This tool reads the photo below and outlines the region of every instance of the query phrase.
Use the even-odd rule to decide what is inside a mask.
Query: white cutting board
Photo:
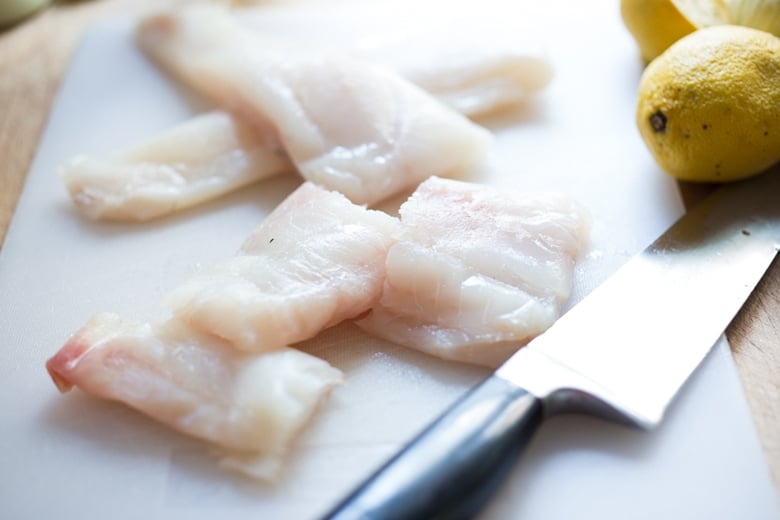
[[[59,395],[45,372],[44,363],[92,313],[108,309],[134,319],[162,318],[159,296],[198,269],[232,254],[256,224],[300,182],[294,177],[276,179],[176,217],[148,225],[93,224],[75,214],[56,175],[57,165],[76,153],[107,153],[133,144],[208,107],[171,83],[132,46],[129,19],[95,26],[79,49],[55,104],[0,257],[0,440],[0,514],[3,518],[118,519],[237,518],[314,519],[451,402],[487,374],[483,370],[446,363],[368,338],[351,325],[337,327],[302,347],[341,368],[348,377],[297,444],[281,485],[268,488],[218,471],[206,447],[123,407],[78,393]],[[556,73],[552,85],[528,108],[485,123],[498,135],[492,170],[482,181],[516,189],[551,189],[568,192],[593,212],[593,246],[577,272],[574,302],[667,227],[683,210],[673,182],[657,169],[638,138],[633,119],[634,94],[641,68],[633,42],[622,26],[617,2],[507,2],[479,2],[468,22],[490,28],[490,35],[531,41],[545,49]],[[641,432],[582,417],[557,418],[544,425],[484,518],[563,519],[608,519],[779,518],[777,502],[725,341],[720,343],[673,404],[666,422],[655,432]],[[342,6],[301,19],[279,10],[248,17],[255,26],[307,38],[339,41],[399,34],[398,24],[380,15],[367,22]],[[394,2],[394,13],[409,13],[409,25],[427,21],[423,1],[411,7]],[[439,15],[457,39],[457,23]]]

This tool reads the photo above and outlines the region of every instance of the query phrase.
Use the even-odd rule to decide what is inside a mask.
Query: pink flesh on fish
[[[276,349],[314,336],[322,329],[366,312],[379,296],[384,279],[385,259],[398,223],[396,219],[384,213],[353,204],[341,194],[325,190],[311,183],[304,183],[274,210],[246,241],[234,257],[211,267],[174,290],[164,301],[177,317],[196,329],[217,335],[244,351],[257,352]]]
[[[251,127],[241,119],[223,112],[213,112],[198,116],[125,153],[110,157],[76,156],[61,169],[61,176],[75,204],[82,213],[93,219],[142,221],[163,216],[217,197],[247,185],[283,172],[294,171],[294,167],[276,142],[275,133],[266,129]]]
[[[570,292],[576,259],[586,245],[587,219],[581,207],[560,195],[515,195],[484,186],[431,177],[400,208],[401,222],[397,243],[390,248],[386,261],[386,279],[381,297],[368,316],[358,322],[361,327],[375,335],[443,358],[496,367],[523,344],[549,327],[557,318]]]
[[[355,203],[373,204],[414,186],[431,175],[450,176],[465,172],[483,159],[489,140],[489,133],[388,69],[345,55],[300,53],[269,46],[258,46],[256,35],[243,27],[224,9],[201,5],[147,18],[140,24],[137,35],[140,46],[162,66],[227,110],[240,114],[254,125],[269,125],[275,129],[286,152],[305,179],[343,193]]]
[[[95,316],[70,339],[45,365],[58,388],[64,392],[75,386],[88,393],[104,399],[119,401],[179,431],[215,444],[224,455],[222,464],[259,479],[272,481],[278,477],[283,458],[295,438],[310,420],[331,388],[342,380],[341,372],[322,360],[294,349],[284,349],[262,354],[248,354],[237,351],[218,338],[196,333],[174,320],[157,326],[124,320],[114,314],[104,313]]]

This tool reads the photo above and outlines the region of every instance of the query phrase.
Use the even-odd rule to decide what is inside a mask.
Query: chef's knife
[[[544,333],[520,350],[486,380],[467,394],[328,514],[329,519],[410,519],[469,518],[476,514],[495,491],[544,418],[563,411],[593,414],[649,429],[659,424],[670,401],[726,328],[780,250],[780,167],[752,179],[724,186],[684,216],[650,246],[627,263]]]

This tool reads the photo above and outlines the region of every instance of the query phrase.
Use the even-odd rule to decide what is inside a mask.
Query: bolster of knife
[[[472,517],[498,488],[543,418],[542,402],[530,393],[506,380],[494,375],[473,389],[457,402],[445,413],[324,517],[330,520],[365,519],[396,519],[467,518]]]

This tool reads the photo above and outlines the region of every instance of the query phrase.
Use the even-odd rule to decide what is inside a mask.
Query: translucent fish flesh
[[[215,337],[196,333],[174,320],[157,326],[124,320],[115,314],[103,313],[95,316],[70,339],[45,365],[59,389],[64,392],[74,387],[101,398],[119,401],[177,430],[216,445],[223,456],[222,464],[258,479],[272,481],[279,476],[284,458],[295,438],[311,419],[331,388],[342,380],[341,372],[322,360],[294,349],[283,349],[261,355],[241,353]]]
[[[142,221],[166,215],[217,197],[249,184],[285,171],[294,171],[294,167],[276,142],[275,133],[258,127],[252,127],[241,119],[222,112],[213,112],[196,117],[125,153],[109,157],[77,156],[62,167],[60,175],[75,204],[82,213],[93,219]]]
[[[386,277],[381,297],[369,314],[357,324],[376,336],[447,359],[496,367],[522,345],[549,327],[557,318],[570,292],[576,259],[586,245],[588,222],[584,209],[564,196],[512,194],[484,186],[452,180],[431,178],[420,185],[417,191],[400,207],[401,223],[398,242],[390,248],[386,261]]]
[[[358,204],[372,204],[415,186],[430,175],[453,176],[470,169],[482,160],[490,140],[489,133],[387,68],[339,53],[301,53],[282,51],[272,45],[267,48],[258,47],[253,34],[238,23],[227,10],[201,5],[147,18],[138,26],[138,44],[167,70],[227,110],[248,118],[251,124],[269,125],[275,129],[286,152],[304,178],[330,189],[339,191]]]
[[[108,156],[80,155],[67,162],[61,170],[61,176],[77,208],[88,217],[101,220],[141,221],[157,218],[216,198],[249,184],[277,174],[294,172],[295,168],[284,152],[274,129],[268,125],[250,126],[241,117],[216,111],[186,122],[123,154]],[[477,117],[520,104],[545,87],[553,76],[550,66],[538,53],[506,43],[486,45],[454,40],[448,31],[446,38],[434,35],[419,36],[367,47],[345,48],[344,52],[390,68],[426,91],[451,108],[470,117]],[[244,45],[256,44],[259,52],[300,52],[318,53],[312,44],[288,41],[273,41],[256,34]]]
[[[398,220],[382,212],[355,205],[339,193],[328,191],[311,183],[304,183],[274,210],[246,241],[234,257],[210,267],[177,288],[165,299],[165,303],[179,319],[196,329],[224,338],[239,349],[250,352],[268,351],[313,337],[322,329],[358,315],[369,309],[379,296],[385,276],[385,258],[398,224]]]
[[[466,38],[459,39],[453,31],[449,31],[444,35],[431,34],[423,38],[418,36],[402,41],[358,49],[356,55],[390,68],[431,94],[447,106],[471,118],[477,118],[515,107],[525,103],[549,84],[553,76],[552,66],[539,53],[502,42],[486,44]]]

